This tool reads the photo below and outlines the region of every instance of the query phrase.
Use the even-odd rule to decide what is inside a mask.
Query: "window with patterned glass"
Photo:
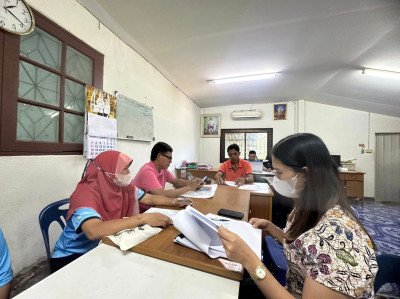
[[[82,152],[84,135],[85,91],[86,84],[102,89],[103,66],[104,56],[34,10],[36,27],[32,33],[20,37],[4,32],[0,32],[0,40],[4,48],[4,55],[2,55],[0,79],[3,78],[2,91],[0,101],[2,102],[0,151],[1,155],[24,154],[38,154],[75,153]]]
[[[248,159],[248,153],[252,150],[256,151],[258,160],[264,160],[268,156],[269,158],[272,148],[273,132],[273,128],[268,128],[264,129],[221,129],[220,146],[220,162],[222,163],[228,159],[227,149],[229,145],[233,144],[237,144],[240,149],[240,158],[244,159]]]

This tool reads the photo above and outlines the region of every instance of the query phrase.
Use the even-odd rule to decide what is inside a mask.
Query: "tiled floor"
[[[48,264],[46,259],[41,259],[35,264],[31,266],[24,269],[18,273],[14,275],[13,284],[12,282],[11,299],[17,295],[48,276],[50,273]]]

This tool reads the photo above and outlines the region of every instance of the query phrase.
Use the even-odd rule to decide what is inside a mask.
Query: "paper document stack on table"
[[[174,218],[174,227],[182,233],[182,234],[175,238],[174,242],[205,253],[211,258],[224,257],[226,258],[226,254],[217,232],[218,227],[221,225],[240,236],[250,247],[255,252],[260,259],[261,257],[261,230],[253,228],[249,223],[230,219],[211,214],[205,215],[188,205],[185,210],[178,212]],[[217,220],[211,220],[210,218],[215,219]]]

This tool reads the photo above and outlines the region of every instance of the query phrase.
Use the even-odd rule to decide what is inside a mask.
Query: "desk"
[[[266,177],[273,177],[275,173],[271,172],[264,171],[262,172],[253,173],[256,184],[260,185],[260,191],[251,191],[250,200],[249,218],[257,218],[266,219],[272,222],[272,199],[274,195],[272,191],[267,183]],[[185,169],[188,171],[195,177],[200,178],[207,176],[212,179],[213,179],[218,170],[217,168],[209,170]],[[181,173],[182,169],[176,169],[177,174],[176,177],[181,179]],[[264,183],[265,186],[261,186],[260,183]]]
[[[363,199],[364,197],[364,174],[366,173],[356,171],[342,172],[343,171],[339,172],[339,179],[343,181],[346,191],[347,197],[358,197]]]
[[[132,251],[171,262],[189,267],[236,280],[242,280],[243,273],[232,272],[224,268],[218,259],[212,259],[203,253],[174,243],[173,240],[180,232],[172,225],[160,231],[160,233],[130,249]],[[250,193],[250,191],[244,190],[238,190],[237,188],[226,186],[218,186],[214,197],[210,199],[194,199],[199,204],[194,207],[204,214],[211,213],[217,214],[219,208],[225,208],[243,212],[245,216],[242,221],[248,221]],[[103,243],[115,246],[108,238],[103,238]]]
[[[182,170],[186,170],[186,172],[190,172],[194,177],[199,178],[203,178],[204,176],[208,176],[208,178],[213,179],[218,171],[218,168],[213,168],[209,170],[204,170],[192,169],[186,168],[188,169],[176,169],[176,178],[182,179],[186,179],[186,177],[182,177]]]
[[[250,191],[250,201],[249,218],[259,218],[268,220],[272,222],[272,201],[274,195],[269,185],[265,183],[252,183],[258,186],[259,190],[257,191]]]
[[[45,299],[94,298],[98,299],[115,298],[119,299],[132,298],[149,298],[153,299],[162,298],[189,298],[194,299],[213,298],[217,299],[221,298],[232,299],[238,297],[239,287],[239,282],[149,257],[131,252],[123,252],[113,247],[102,244],[94,249],[15,297],[19,299],[29,299],[36,298]]]
[[[254,172],[252,173],[254,178],[254,182],[267,183],[267,178],[275,176],[275,174],[271,171],[264,171],[260,172]]]

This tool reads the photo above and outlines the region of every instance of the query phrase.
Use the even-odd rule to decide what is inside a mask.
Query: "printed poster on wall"
[[[86,94],[87,128],[86,134],[93,137],[102,137],[117,138],[117,110],[116,106],[117,104],[116,97],[110,94],[103,91],[87,85],[86,88]]]
[[[117,136],[117,120],[116,97],[99,89],[86,85],[86,101],[85,134],[84,153],[87,159],[95,158],[99,153],[110,150],[117,150],[117,144],[116,140]]]

